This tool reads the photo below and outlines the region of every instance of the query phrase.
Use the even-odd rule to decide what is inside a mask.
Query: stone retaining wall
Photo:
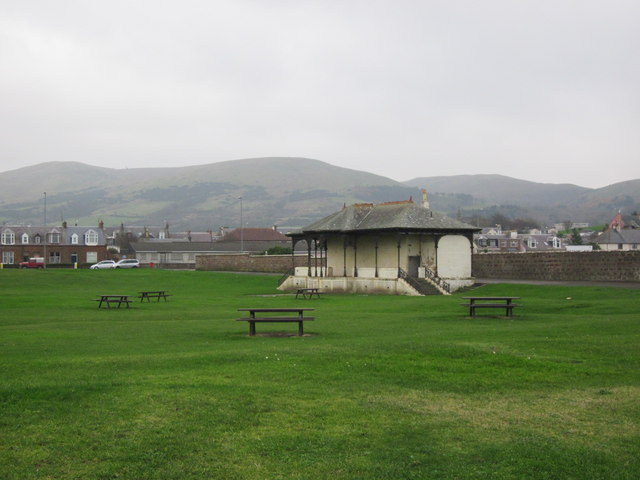
[[[241,254],[203,254],[196,255],[195,270],[218,271],[235,271],[248,272],[271,273],[281,273],[283,274],[292,269],[295,261],[295,266],[307,266],[307,255],[294,255],[292,261],[292,255],[263,255]]]
[[[560,281],[640,281],[640,251],[626,251],[612,252],[595,251],[591,252],[558,252],[518,253],[474,254],[472,258],[472,275],[477,278]]]

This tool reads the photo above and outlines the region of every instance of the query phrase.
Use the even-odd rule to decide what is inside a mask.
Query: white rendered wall
[[[441,238],[438,244],[438,249],[437,253],[438,257],[438,277],[445,279],[462,279],[471,277],[471,259],[472,261],[471,246],[469,241],[466,237],[459,235],[448,235]]]

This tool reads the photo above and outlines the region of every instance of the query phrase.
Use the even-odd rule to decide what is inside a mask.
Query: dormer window
[[[29,235],[27,233],[23,233],[21,239],[22,244],[28,244],[29,242]]]
[[[530,236],[527,240],[527,244],[528,248],[534,249],[537,248],[538,243],[536,239],[531,237]]]
[[[56,231],[53,231],[49,233],[48,232],[47,237],[48,243],[53,244],[59,244],[60,242],[60,233]]]
[[[86,245],[92,245],[94,246],[98,244],[98,235],[96,231],[92,229],[85,232],[84,237],[84,241]]]
[[[15,243],[15,233],[11,230],[10,229],[6,229],[2,231],[0,238],[0,240],[1,244],[6,245],[14,245]]]
[[[78,234],[75,233],[71,235],[71,244],[76,245],[79,243],[79,238]]]

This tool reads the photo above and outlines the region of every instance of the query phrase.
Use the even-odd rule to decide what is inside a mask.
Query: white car
[[[122,259],[115,264],[115,268],[139,268],[140,264],[138,260],[136,259]]]
[[[116,268],[116,262],[112,260],[104,260],[90,266],[89,268],[92,269],[111,269]]]

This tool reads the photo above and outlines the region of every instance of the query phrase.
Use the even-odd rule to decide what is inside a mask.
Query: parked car
[[[29,258],[28,261],[24,261],[19,263],[19,267],[22,269],[27,268],[44,268],[44,258],[40,257],[35,257],[33,258]]]
[[[113,260],[104,260],[90,266],[89,268],[92,269],[112,269],[116,267],[116,262]]]
[[[140,262],[136,259],[122,259],[115,264],[115,268],[139,268],[140,266]]]

